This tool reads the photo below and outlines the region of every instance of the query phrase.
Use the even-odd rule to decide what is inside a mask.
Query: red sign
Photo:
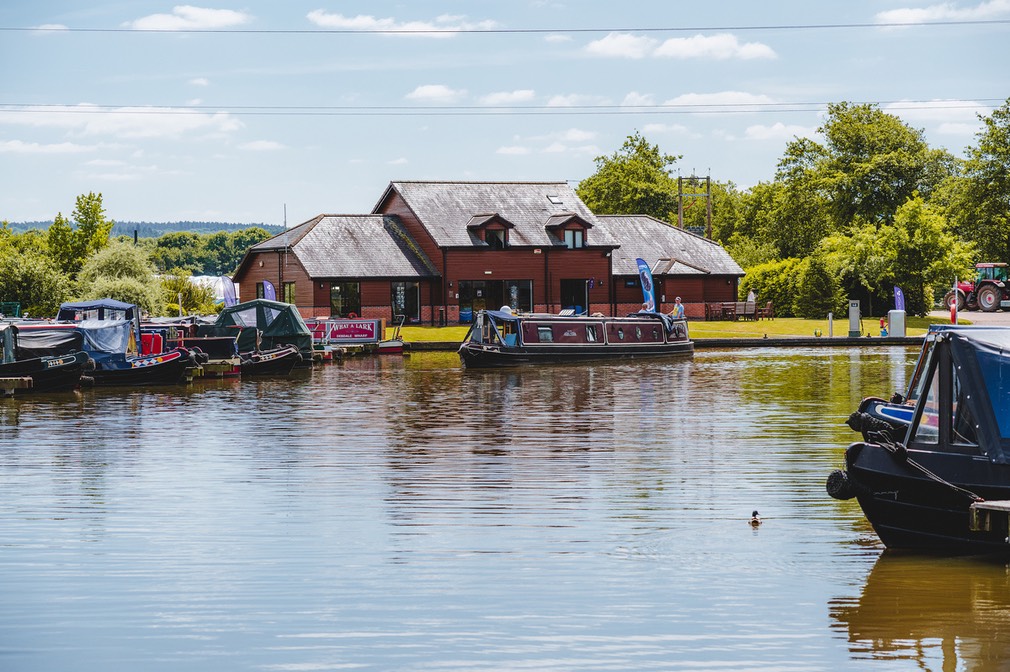
[[[318,343],[378,343],[381,335],[381,320],[373,319],[335,319],[337,320],[307,321],[307,325],[313,335],[313,340]]]

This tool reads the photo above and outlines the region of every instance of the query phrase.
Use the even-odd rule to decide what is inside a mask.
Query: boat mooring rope
[[[880,435],[883,440],[879,444],[889,452],[897,459],[918,470],[928,478],[957,492],[964,495],[974,502],[984,502],[984,499],[971,491],[951,483],[947,481],[913,459],[909,457],[907,448],[903,443],[890,441],[886,435]]]

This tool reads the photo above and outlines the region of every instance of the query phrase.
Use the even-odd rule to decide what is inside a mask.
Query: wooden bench
[[[735,302],[735,311],[736,319],[754,320],[757,319],[757,310],[756,303],[751,301],[745,302]]]

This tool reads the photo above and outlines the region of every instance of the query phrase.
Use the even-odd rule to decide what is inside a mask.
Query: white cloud
[[[773,59],[777,57],[773,49],[764,44],[756,42],[740,43],[736,36],[726,33],[709,36],[697,35],[687,38],[672,38],[667,40],[655,50],[654,55],[658,57],[665,57],[682,59],[699,58],[719,60],[739,59],[743,60],[760,59]]]
[[[567,35],[554,33],[545,36],[544,41],[557,44],[571,42],[572,38]]]
[[[689,129],[685,126],[680,124],[651,123],[649,124],[645,124],[642,130],[645,133],[670,134],[684,134],[689,133]]]
[[[177,137],[192,133],[232,133],[242,128],[244,124],[228,113],[205,113],[174,110],[170,108],[140,107],[105,108],[87,104],[74,106],[28,107],[0,112],[0,123],[41,128],[60,128],[79,136],[112,136],[120,138],[134,138]]]
[[[405,165],[409,162],[404,156],[388,161],[388,165]]]
[[[531,89],[517,90],[509,92],[496,92],[484,96],[479,100],[482,104],[491,106],[504,105],[511,105],[525,102],[529,102],[535,99],[535,91]]]
[[[628,107],[651,106],[656,103],[652,94],[640,94],[637,92],[629,92],[622,101],[621,105]]]
[[[101,167],[119,167],[127,165],[126,161],[109,159],[94,159],[87,162],[83,165]]]
[[[196,86],[205,87],[209,86],[210,82],[207,78],[200,77],[198,78],[194,78],[188,81],[190,85]]]
[[[685,94],[666,101],[662,104],[669,106],[692,108],[697,108],[699,112],[711,111],[711,108],[729,109],[741,112],[750,112],[760,107],[774,103],[773,99],[763,94],[754,94],[736,91],[725,91],[721,92],[704,94],[696,93]]]
[[[68,26],[61,24],[43,24],[35,27],[36,33],[42,35],[53,34],[69,30]]]
[[[239,149],[250,151],[273,151],[286,149],[286,146],[279,142],[267,140],[257,140],[243,143],[238,145]]]
[[[567,107],[589,105],[598,105],[608,103],[607,99],[599,96],[580,94],[553,95],[547,102],[547,107]]]
[[[650,55],[657,43],[655,39],[643,36],[638,36],[627,33],[611,33],[602,38],[589,43],[585,48],[588,53],[598,56],[640,59]]]
[[[814,137],[817,133],[817,128],[798,125],[788,125],[778,122],[769,126],[765,125],[753,125],[748,127],[745,131],[745,137],[752,140],[764,141],[765,140],[790,140],[795,137]]]
[[[877,23],[920,23],[940,21],[965,21],[990,19],[1010,15],[1010,0],[990,0],[973,7],[960,8],[951,3],[943,3],[921,8],[901,8],[879,12],[875,17]]]
[[[992,112],[991,108],[975,101],[957,100],[935,100],[927,102],[911,101],[900,101],[888,104],[883,107],[883,111],[900,116],[907,121],[920,123],[941,121],[950,122],[977,123],[977,115],[987,116]]]
[[[82,145],[69,142],[50,144],[29,143],[18,140],[0,141],[0,153],[29,155],[30,154],[44,154],[48,155],[57,154],[75,154],[96,151],[99,147],[92,145]]]
[[[308,20],[319,27],[338,30],[381,31],[394,35],[398,33],[424,37],[440,38],[451,37],[463,30],[488,30],[496,27],[497,23],[490,20],[471,22],[465,20],[466,16],[450,15],[441,15],[433,21],[399,21],[393,18],[377,18],[371,15],[344,16],[338,13],[330,13],[320,9],[307,13]]]
[[[246,24],[252,20],[252,16],[245,12],[231,10],[202,8],[186,5],[174,6],[171,14],[155,14],[122,24],[126,27],[141,30],[185,30],[218,29],[227,28]]]
[[[466,90],[456,90],[444,85],[439,84],[437,85],[425,85],[419,86],[405,96],[407,99],[425,102],[450,104],[457,102],[466,96]]]
[[[531,150],[527,147],[521,146],[504,146],[498,148],[496,151],[497,154],[519,156],[531,154]]]
[[[585,142],[596,138],[598,134],[594,131],[589,131],[573,128],[561,133],[560,138],[567,142]]]

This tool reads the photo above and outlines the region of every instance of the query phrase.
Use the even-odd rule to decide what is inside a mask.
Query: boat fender
[[[856,494],[855,489],[846,472],[840,469],[837,469],[829,473],[825,485],[827,493],[833,498],[840,500],[845,500],[852,499]]]
[[[846,421],[845,424],[855,431],[860,432],[885,432],[889,431],[893,428],[891,424],[881,419],[866,413],[857,411],[852,413]]]
[[[96,367],[95,362],[92,358],[88,357],[86,361],[83,365],[83,371],[94,371]]]

